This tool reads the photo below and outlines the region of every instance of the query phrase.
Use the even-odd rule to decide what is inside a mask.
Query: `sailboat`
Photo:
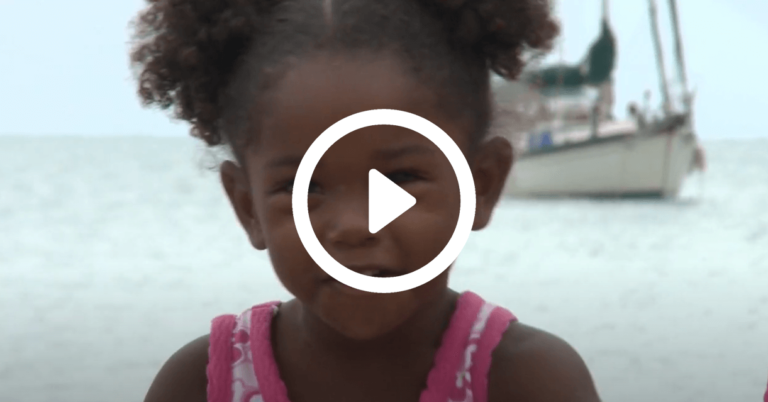
[[[513,141],[516,151],[516,162],[509,176],[504,195],[519,197],[561,196],[580,197],[645,197],[672,198],[678,195],[684,179],[693,171],[704,171],[704,155],[693,126],[693,95],[687,86],[676,0],[668,0],[675,39],[675,59],[677,70],[677,98],[672,98],[665,68],[658,26],[656,0],[648,0],[662,99],[660,110],[651,110],[647,105],[642,109],[633,103],[628,106],[629,118],[617,121],[612,115],[613,101],[613,73],[616,55],[616,41],[609,21],[608,0],[604,0],[600,33],[581,62],[574,65],[561,64],[542,67],[524,72],[519,80],[512,82],[494,81],[494,90],[502,117],[508,116],[508,124],[502,124],[501,133]]]

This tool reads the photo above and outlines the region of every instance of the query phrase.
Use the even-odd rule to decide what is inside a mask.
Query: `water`
[[[238,312],[255,303],[288,297],[270,268],[265,254],[252,251],[226,200],[214,173],[200,168],[200,153],[194,141],[183,138],[0,138],[0,402],[62,401],[67,402],[140,401],[161,363],[181,345],[207,331],[210,318],[221,313]],[[710,171],[702,182],[691,179],[680,201],[507,201],[499,209],[490,228],[472,236],[453,273],[452,284],[458,290],[471,289],[515,312],[524,321],[566,338],[585,357],[605,402],[744,402],[761,400],[768,375],[768,140],[707,143]]]

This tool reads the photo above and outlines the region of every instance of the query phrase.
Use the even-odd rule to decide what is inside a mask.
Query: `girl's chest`
[[[288,364],[284,361],[280,370],[282,379],[287,389],[290,402],[333,402],[344,401],[389,402],[393,401],[412,402],[419,402],[432,367],[433,354],[425,353],[416,357],[408,364],[395,361],[386,362],[372,361],[366,364],[347,365],[322,358],[305,359]]]
[[[393,401],[412,402],[419,402],[425,384],[415,383],[408,379],[390,375],[383,375],[375,381],[363,381],[353,378],[323,376],[286,380],[290,402],[331,402],[346,401],[389,402]]]

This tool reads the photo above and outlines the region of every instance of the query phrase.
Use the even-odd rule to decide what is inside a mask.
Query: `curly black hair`
[[[532,55],[547,53],[560,29],[552,18],[549,0],[147,0],[149,4],[137,17],[131,61],[138,76],[138,91],[144,105],[172,109],[175,117],[190,122],[192,136],[202,138],[209,146],[230,145],[234,152],[249,141],[243,130],[232,129],[233,120],[254,104],[242,100],[265,94],[292,64],[318,52],[349,53],[392,51],[405,63],[418,80],[441,94],[446,106],[461,114],[469,114],[476,138],[482,138],[490,127],[492,104],[489,81],[491,71],[507,79],[515,79]]]

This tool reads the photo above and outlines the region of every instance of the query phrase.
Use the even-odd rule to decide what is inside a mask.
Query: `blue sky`
[[[45,1],[39,0],[0,0],[0,134],[170,135],[174,136],[187,135],[187,125],[172,121],[160,111],[141,109],[128,66],[129,22],[143,5],[143,0],[106,1],[102,0]],[[697,89],[696,124],[702,138],[768,137],[768,95],[768,52],[759,50],[768,48],[768,0],[679,0],[679,4],[690,85]],[[646,0],[614,0],[611,4],[611,20],[619,42],[618,65],[616,79],[617,115],[624,116],[627,102],[641,101],[643,92],[649,88],[653,93],[652,102],[659,102],[657,73],[650,34]],[[562,54],[565,61],[575,61],[581,58],[599,28],[600,0],[562,0],[561,12],[564,34]],[[672,46],[665,0],[658,0],[668,69],[672,72]],[[550,58],[559,59],[559,50]]]

